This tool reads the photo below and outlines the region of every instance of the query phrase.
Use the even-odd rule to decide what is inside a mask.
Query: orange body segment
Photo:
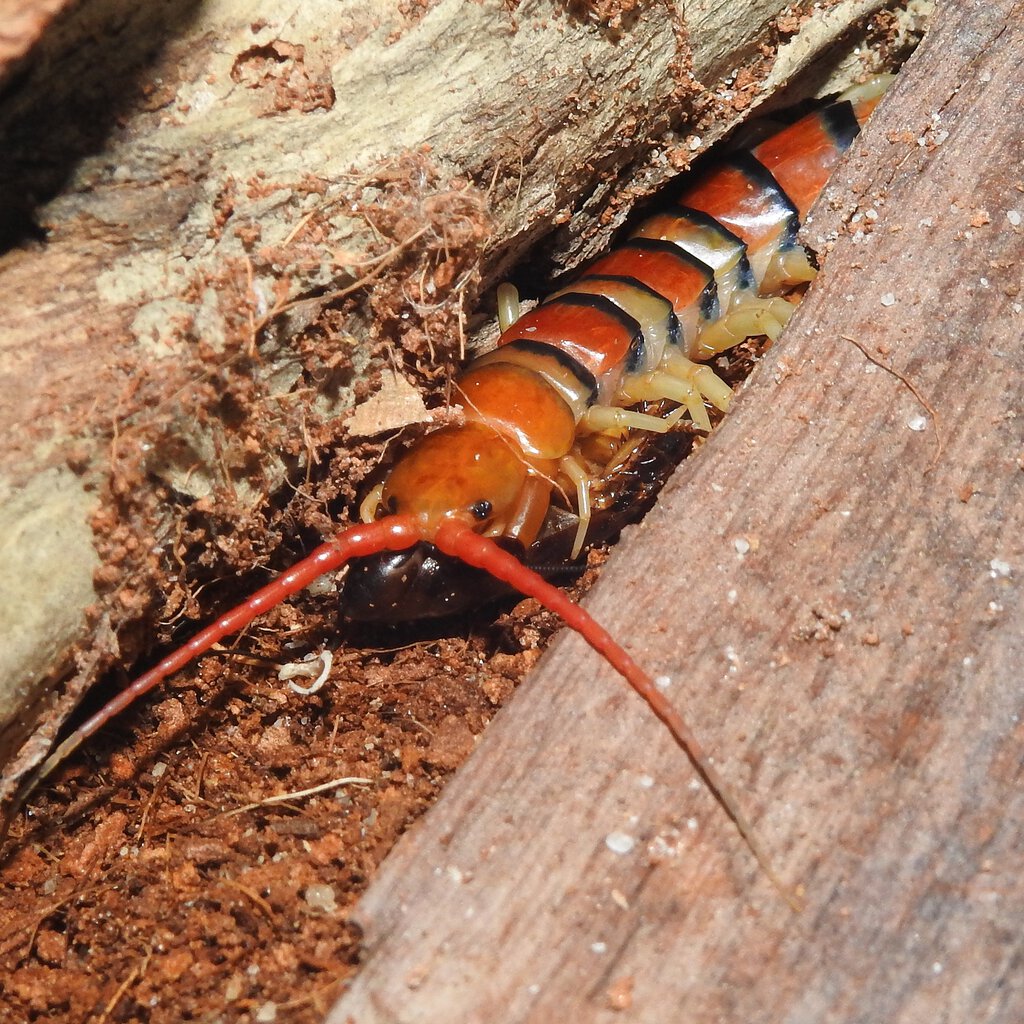
[[[569,452],[575,439],[576,422],[571,409],[553,388],[538,374],[518,365],[496,362],[473,367],[456,380],[457,400],[466,410],[467,417],[489,424],[501,433],[514,439],[526,454],[544,459],[558,459]]]
[[[480,423],[469,422],[461,426],[444,427],[421,438],[394,467],[385,483],[382,495],[382,506],[394,514],[413,516],[423,524],[424,535],[429,534],[429,528],[447,515],[458,515],[485,524],[516,506],[529,471],[529,465],[523,454],[493,429]]]
[[[615,249],[586,268],[585,276],[623,276],[632,277],[653,289],[671,302],[674,309],[679,313],[698,302],[713,276],[707,267],[700,268],[682,249],[666,244],[662,249],[655,245],[645,245],[640,241]]]
[[[637,332],[625,326],[621,318],[605,309],[558,300],[540,306],[523,316],[500,337],[499,346],[514,340],[521,339],[552,345],[573,359],[596,377],[602,377],[624,363],[634,343]]]
[[[754,150],[755,155],[773,174],[796,205],[799,215],[803,219],[830,175],[831,171],[841,154],[817,118],[801,121],[785,134],[800,135],[805,145],[796,154],[787,146],[779,145],[777,137],[769,140]]]
[[[758,180],[749,169],[727,163],[699,179],[694,185],[683,191],[678,200],[681,205],[698,210],[711,216],[739,237],[750,250],[757,250],[774,242],[787,228],[794,213],[781,195],[766,188],[764,180]]]
[[[755,147],[752,152],[759,162],[767,168],[795,205],[802,221],[806,216],[856,132],[857,123],[851,110],[847,125],[837,124],[823,112],[812,113]]]

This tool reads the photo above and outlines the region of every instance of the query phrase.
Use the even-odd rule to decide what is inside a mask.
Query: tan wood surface
[[[1024,4],[950,1],[878,112],[809,233],[847,224],[798,317],[707,447],[676,474],[655,511],[620,543],[587,605],[652,671],[670,677],[670,692],[738,791],[781,874],[805,894],[806,910],[795,916],[758,872],[737,836],[659,725],[577,637],[563,635],[486,734],[474,756],[424,821],[401,841],[362,904],[367,963],[329,1019],[335,1024],[581,1021],[920,1024],[924,1022],[1018,1022],[1024,1017],[1021,764],[1024,700],[1024,447],[1021,440],[1024,153]]]

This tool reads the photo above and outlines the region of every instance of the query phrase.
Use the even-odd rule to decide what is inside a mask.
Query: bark
[[[52,19],[66,4],[68,0],[1,0],[0,5],[0,85],[16,73],[23,59],[42,35]]]
[[[1024,466],[1017,406],[1022,388],[1022,132],[1024,6],[1007,0],[995,4],[947,3],[821,204],[808,233],[834,251],[792,325],[707,446],[678,471],[657,508],[619,544],[587,604],[650,670],[670,677],[670,692],[748,808],[778,870],[806,897],[806,910],[795,916],[774,891],[660,725],[575,636],[562,636],[425,820],[399,843],[362,904],[368,961],[329,1019],[334,1022],[691,1020],[852,1022],[1019,1021],[1024,1008],[1021,974],[1021,782],[1024,530]]]
[[[99,672],[154,646],[153,621],[202,614],[194,593],[208,582],[270,561],[289,530],[327,531],[331,522],[322,511],[287,506],[285,481],[308,481],[346,433],[340,421],[383,356],[400,360],[418,383],[442,376],[464,339],[464,310],[479,290],[578,208],[586,214],[557,236],[546,270],[571,263],[604,242],[636,196],[649,191],[786,80],[827,88],[821,55],[846,51],[850,70],[878,0],[850,0],[823,14],[776,21],[781,2],[746,4],[742,20],[720,6],[688,5],[630,15],[597,9],[586,16],[540,0],[517,7],[446,0],[404,16],[373,3],[308,3],[282,21],[276,4],[169,0],[125,13],[122,4],[96,0],[67,9],[54,21],[0,112],[6,142],[0,173],[6,198],[0,283],[9,300],[0,311],[0,404],[7,443],[0,465],[0,617],[8,626],[0,664],[0,761],[8,765],[3,789],[44,751],[60,722]],[[350,500],[355,486],[335,480],[316,502]]]

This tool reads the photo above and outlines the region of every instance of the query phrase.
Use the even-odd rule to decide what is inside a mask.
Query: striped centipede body
[[[637,436],[666,433],[687,416],[696,430],[710,430],[709,405],[725,412],[733,392],[706,361],[751,336],[777,338],[793,310],[792,293],[815,276],[814,266],[795,236],[801,222],[888,83],[882,75],[682,183],[674,203],[642,221],[627,239],[529,312],[520,315],[514,289],[499,288],[500,337],[496,348],[472,361],[453,382],[458,419],[428,433],[400,453],[387,475],[361,503],[361,522],[339,533],[160,661],[85,722],[55,749],[26,787],[26,793],[78,746],[134,700],[218,642],[325,574],[351,562],[343,593],[343,609],[352,618],[386,621],[451,613],[467,600],[459,566],[471,567],[538,601],[580,633],[634,688],[684,749],[772,881],[782,889],[755,840],[751,827],[677,710],[615,640],[549,580],[523,562],[550,520],[553,496],[567,496],[575,516],[571,558],[584,547],[592,525],[590,494],[636,444]]]

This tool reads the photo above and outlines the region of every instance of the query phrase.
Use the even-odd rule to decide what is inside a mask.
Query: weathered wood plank
[[[475,755],[424,822],[400,843],[362,904],[368,960],[329,1018],[335,1024],[573,1020],[807,1022],[1019,1021],[1024,1012],[1021,764],[1024,637],[1024,478],[1018,408],[1024,380],[1021,309],[1024,261],[1023,4],[1009,0],[984,4],[947,2],[830,194],[846,215],[855,200],[861,217],[838,239],[820,281],[715,438],[676,475],[656,510],[619,545],[588,604],[651,670],[671,677],[673,695],[742,797],[782,874],[805,891],[808,909],[794,917],[753,866],[748,853],[660,728],[577,638],[564,635],[489,730]],[[845,335],[913,382],[938,414],[933,418],[902,381],[871,363]]]

